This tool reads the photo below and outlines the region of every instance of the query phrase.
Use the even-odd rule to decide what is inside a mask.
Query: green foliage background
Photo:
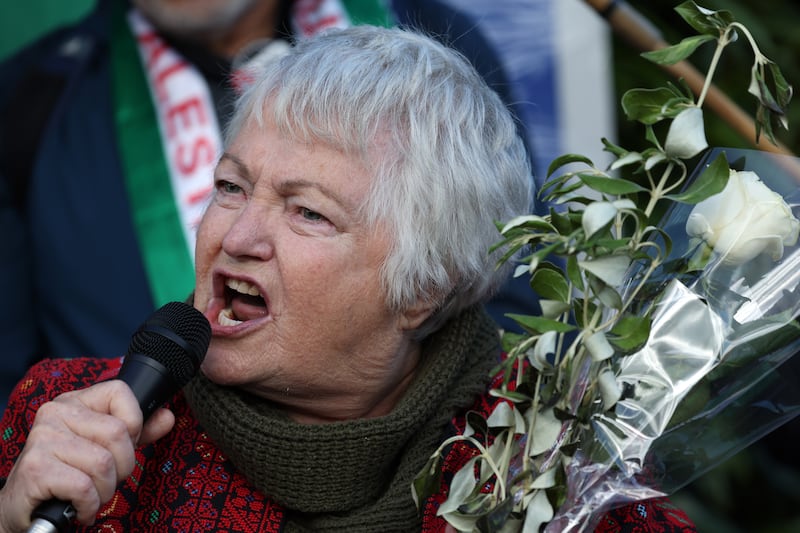
[[[779,140],[795,153],[800,152],[800,104],[795,105],[800,84],[800,33],[797,29],[800,18],[800,3],[787,0],[695,0],[698,5],[712,9],[725,9],[731,11],[736,19],[748,27],[765,55],[778,64],[786,78],[795,89],[795,98],[789,113],[790,131],[776,129]],[[751,114],[756,100],[746,92],[749,82],[749,68],[753,58],[748,45],[741,41],[728,46],[713,81],[746,112]],[[665,73],[659,67],[641,59],[635,50],[615,36],[614,41],[614,80],[618,95],[631,88],[661,86],[665,80]],[[694,33],[673,9],[682,0],[629,0],[628,4],[659,29],[665,41],[674,44]],[[715,117],[708,117],[708,138],[711,145],[751,148],[746,140]],[[629,124],[620,113],[618,124],[621,143],[637,145],[636,139],[642,139],[641,131]],[[705,71],[713,51],[713,44],[706,44],[689,59],[701,72]]]
[[[773,433],[700,478],[674,496],[673,501],[690,515],[701,533],[787,533],[800,531],[800,456],[796,450],[800,438],[800,421],[796,420]],[[695,0],[698,5],[712,9],[728,9],[735,18],[749,28],[764,54],[778,64],[787,80],[795,88],[795,98],[789,108],[789,130],[775,129],[777,138],[793,153],[800,154],[800,102],[796,93],[800,90],[800,33],[797,29],[800,18],[800,3],[784,0]],[[658,67],[642,59],[637,52],[615,35],[613,40],[614,80],[618,100],[625,91],[633,87],[661,87],[669,75]],[[755,99],[747,93],[750,66],[753,59],[749,46],[738,41],[727,48],[714,80],[717,86],[750,115],[755,108]],[[692,30],[673,10],[680,0],[629,0],[629,4],[659,29],[666,42],[673,44],[692,34]],[[749,142],[706,110],[707,133],[709,145],[751,148]],[[642,130],[627,121],[618,107],[618,139],[623,147],[637,148],[642,145]],[[701,72],[705,71],[713,50],[713,45],[706,45],[689,59]]]

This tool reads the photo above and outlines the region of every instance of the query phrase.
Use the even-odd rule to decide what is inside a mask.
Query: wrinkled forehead
[[[235,121],[231,124],[226,141],[226,147],[250,124],[253,128],[273,127],[280,137],[290,142],[311,146],[318,146],[337,151],[358,162],[375,178],[385,175],[400,162],[404,142],[399,138],[402,130],[388,118],[384,120],[376,116],[369,120],[364,120],[359,109],[354,107],[348,111],[332,112],[324,106],[301,105],[293,95],[274,89],[260,98],[251,98],[249,102],[240,108]]]

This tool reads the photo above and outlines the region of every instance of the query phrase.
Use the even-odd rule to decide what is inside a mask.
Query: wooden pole
[[[656,50],[668,46],[656,28],[639,13],[624,1],[610,0],[585,0],[591,7],[607,20],[612,30],[632,46],[641,52]],[[712,84],[707,92],[705,101],[707,106],[755,147],[761,150],[787,155],[794,155],[787,147],[778,141],[776,146],[763,136],[756,142],[754,120],[724,93]],[[684,79],[694,93],[699,95],[705,83],[705,76],[686,60],[670,65],[659,65],[677,79]]]

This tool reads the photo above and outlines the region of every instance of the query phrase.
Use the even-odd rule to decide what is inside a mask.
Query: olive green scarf
[[[498,361],[499,345],[496,326],[482,309],[475,308],[465,312],[423,343],[421,367],[415,380],[392,413],[383,417],[315,425],[293,423],[276,406],[232,388],[217,386],[201,375],[186,387],[187,397],[201,424],[226,455],[253,484],[286,508],[288,520],[287,531],[337,531],[360,532],[419,531],[420,519],[411,496],[411,482],[444,437],[445,426],[460,411],[470,406],[478,395],[486,390],[490,370]]]

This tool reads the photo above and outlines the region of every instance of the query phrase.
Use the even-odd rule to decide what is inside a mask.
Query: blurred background
[[[629,88],[662,86],[670,77],[664,71],[639,57],[639,53],[581,0],[452,0],[453,5],[468,11],[476,23],[500,47],[517,98],[525,104],[522,118],[528,125],[540,182],[549,159],[568,151],[584,153],[602,162],[600,136],[605,136],[630,149],[642,148],[642,129],[624,120],[618,99]],[[691,516],[702,533],[786,533],[800,531],[800,461],[796,451],[800,438],[800,422],[795,421],[730,459],[673,496],[673,500]],[[800,3],[783,0],[700,0],[699,5],[712,9],[727,9],[752,31],[764,54],[779,65],[791,86],[800,87],[800,33],[796,30],[800,15]],[[94,6],[94,0],[28,0],[24,2],[4,2],[0,10],[0,60],[48,30],[77,19]],[[748,114],[754,109],[754,101],[747,91],[752,55],[748,46],[736,42],[724,55],[714,82]],[[693,32],[674,11],[677,0],[630,0],[629,5],[644,17],[668,43],[676,43]],[[749,141],[720,119],[707,119],[710,145],[750,148]],[[800,103],[789,108],[789,131],[775,130],[779,139],[791,152],[800,152]],[[704,46],[690,60],[702,73],[707,65],[713,48]],[[545,37],[561,42],[556,46],[545,43]]]

